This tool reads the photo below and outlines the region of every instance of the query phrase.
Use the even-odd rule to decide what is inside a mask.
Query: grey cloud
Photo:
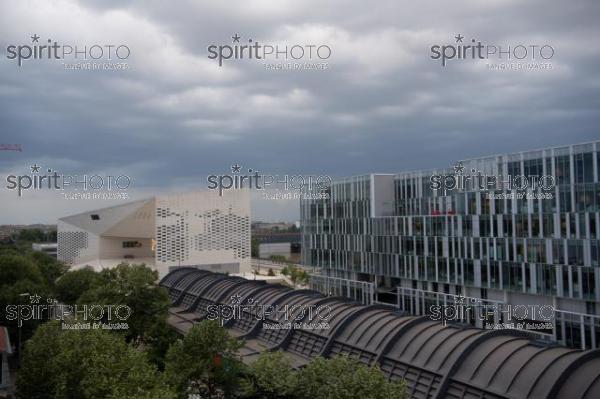
[[[381,1],[376,6],[365,1],[248,2],[235,6],[228,3],[188,1],[173,3],[158,1],[96,2],[58,2],[51,10],[46,2],[0,3],[0,127],[0,142],[23,144],[24,153],[0,153],[0,173],[43,160],[70,173],[120,169],[132,174],[141,193],[157,188],[204,187],[206,174],[225,172],[230,164],[236,162],[270,173],[316,173],[336,176],[448,166],[458,159],[598,139],[600,98],[600,47],[596,40],[600,33],[596,19],[600,6],[596,1],[552,2],[476,1],[464,0],[450,3]],[[25,42],[32,33],[76,42],[106,37],[131,44],[133,53],[129,72],[67,72],[51,62],[27,63],[20,69],[3,57],[7,43]],[[226,63],[222,69],[206,58],[207,45],[229,43],[233,33],[265,42],[296,40],[329,42],[334,50],[329,71],[266,71],[259,63]],[[556,47],[555,70],[545,72],[489,71],[475,63],[450,63],[445,69],[428,58],[430,45],[450,43],[458,33],[490,43],[547,42]],[[12,204],[10,214],[2,212],[0,222],[35,221],[24,204]],[[286,204],[276,218],[288,211],[291,219],[296,218],[295,205]],[[270,218],[268,205],[254,212],[257,218]]]

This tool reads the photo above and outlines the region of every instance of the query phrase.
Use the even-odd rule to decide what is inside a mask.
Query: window
[[[92,214],[90,215],[91,219],[92,220],[96,220],[94,221],[100,220],[100,218],[98,214]]]
[[[583,265],[583,242],[580,240],[567,240],[567,247],[568,255],[567,259],[569,265]]]
[[[575,182],[580,183],[593,182],[593,160],[592,153],[586,153],[582,154],[574,154],[575,178]]]
[[[580,269],[582,277],[582,294],[585,299],[593,300],[595,299],[596,291],[595,279],[594,270],[589,267],[583,267]]]
[[[561,185],[570,183],[570,160],[568,155],[564,155],[562,156],[558,156],[555,158],[556,162],[556,174],[557,184]]]
[[[524,175],[528,177],[539,177],[543,176],[543,159],[539,158],[538,159],[526,160],[524,162]]]
[[[126,241],[122,242],[122,247],[125,248],[138,248],[142,247],[142,243],[138,241]]]

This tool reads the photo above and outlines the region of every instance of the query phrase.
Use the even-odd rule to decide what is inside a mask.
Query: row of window
[[[448,169],[440,173],[442,182],[450,183],[446,190],[462,190],[462,186],[455,188],[451,187],[452,177],[446,181],[444,176],[467,176],[471,179],[464,185],[466,189],[484,186],[490,181],[497,183],[495,187],[499,189],[506,188],[509,181],[517,176],[532,177],[552,176],[556,185],[567,185],[575,183],[588,183],[599,182],[600,174],[600,152],[589,152],[570,155],[557,155],[553,157],[543,157],[521,161],[508,161],[494,164],[493,160],[489,160],[482,165],[477,166],[477,161],[467,161],[458,175],[456,170]],[[418,172],[413,174],[403,174],[398,176],[395,181],[395,194],[397,200],[425,197],[432,197],[445,191],[443,190],[433,190],[431,177],[433,173]],[[594,159],[596,163],[596,178],[594,174]]]
[[[303,252],[316,251],[321,251],[327,255],[327,265],[343,265],[346,258],[346,253],[353,259],[358,259],[360,264],[364,263],[363,259],[374,254],[385,255],[392,257],[397,255],[422,257],[431,256],[454,258],[458,259],[489,260],[542,263],[600,267],[600,240],[521,239],[436,237],[386,236],[367,237],[361,236],[324,236],[320,235],[304,241]],[[317,263],[306,263],[316,266],[324,266],[323,262]]]
[[[488,261],[476,262],[469,260],[430,257],[416,258],[405,256],[398,257],[397,262],[384,262],[383,257],[375,256],[376,261],[370,266],[363,266],[349,262],[347,267],[336,269],[336,273],[330,275],[351,276],[363,273],[378,276],[382,276],[410,280],[415,284],[419,281],[443,284],[453,284],[475,288],[496,289],[522,293],[578,299],[593,301],[598,301],[598,281],[600,281],[600,269],[596,268],[561,265],[538,264],[518,262],[508,262]]]
[[[547,238],[568,238],[595,239],[600,237],[600,213],[524,215],[472,216],[446,216],[442,217],[426,216],[371,218],[339,219],[328,219],[314,220],[303,224],[303,234],[325,236],[330,234],[339,235],[366,235],[414,236],[419,237],[427,236],[456,237],[482,237]]]
[[[594,212],[600,210],[600,183],[584,183],[571,185],[561,185],[550,191],[529,192],[525,191],[506,192],[500,191],[482,192],[478,191],[470,192],[452,192],[447,195],[438,197],[426,197],[401,199],[397,198],[395,204],[395,214],[399,216],[423,215],[458,214],[516,214],[539,213],[572,212]],[[328,203],[322,203],[326,207]]]

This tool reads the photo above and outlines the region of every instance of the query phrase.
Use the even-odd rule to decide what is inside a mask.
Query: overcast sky
[[[594,1],[397,1],[249,0],[237,2],[217,1],[1,1],[0,12],[0,144],[21,144],[23,152],[0,151],[0,224],[14,223],[55,222],[56,218],[94,207],[115,205],[117,201],[67,201],[48,189],[18,197],[6,188],[5,175],[26,173],[33,163],[69,174],[127,174],[133,179],[133,199],[164,191],[183,191],[206,188],[206,175],[227,173],[234,163],[270,174],[324,174],[340,176],[449,166],[459,159],[600,139],[600,23],[600,2]],[[55,61],[26,61],[21,68],[7,58],[7,45],[29,45],[33,34],[67,44],[126,44],[131,50],[127,71],[68,71]],[[258,61],[229,61],[222,67],[208,57],[207,46],[231,44],[234,34],[266,44],[327,44],[333,50],[325,71],[269,71]],[[485,61],[450,61],[445,68],[429,57],[431,45],[455,44],[457,34],[491,45],[548,44],[554,48],[551,71],[488,71]],[[253,220],[298,219],[297,202],[257,200],[253,203]]]

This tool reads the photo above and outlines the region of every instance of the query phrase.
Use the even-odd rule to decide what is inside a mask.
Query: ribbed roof
[[[192,324],[207,316],[207,306],[212,304],[231,305],[233,298],[241,304],[251,304],[288,306],[290,315],[300,322],[309,322],[308,314],[302,314],[301,308],[324,306],[329,310],[328,329],[266,329],[263,324],[279,322],[276,314],[266,315],[264,320],[251,317],[227,320],[224,325],[232,334],[245,339],[245,346],[239,354],[247,359],[254,359],[260,351],[282,349],[296,366],[302,366],[316,356],[333,356],[339,354],[347,354],[367,364],[378,364],[391,379],[404,378],[412,398],[600,398],[600,350],[583,351],[541,343],[525,332],[513,330],[483,330],[461,325],[445,325],[427,318],[404,315],[390,307],[380,305],[364,306],[340,297],[326,297],[317,292],[309,290],[293,290],[287,287],[202,271],[194,268],[179,268],[170,273],[159,283],[167,289],[174,306],[170,323],[184,334]]]

